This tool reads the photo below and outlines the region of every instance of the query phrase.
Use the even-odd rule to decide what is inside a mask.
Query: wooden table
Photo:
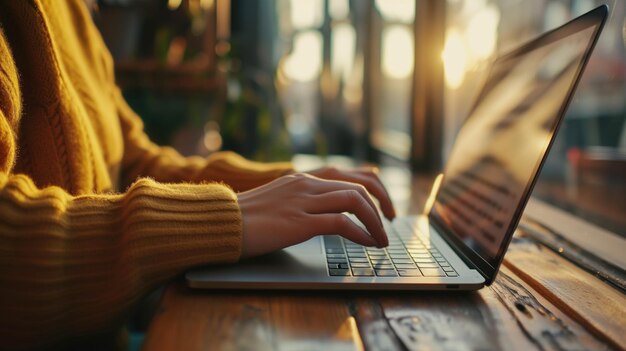
[[[585,350],[626,349],[626,295],[518,231],[506,256],[504,264],[494,284],[475,292],[382,292],[274,291],[197,291],[186,288],[182,282],[175,283],[167,288],[146,335],[142,350],[428,350]]]

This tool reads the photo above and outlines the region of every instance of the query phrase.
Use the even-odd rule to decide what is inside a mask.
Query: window
[[[414,58],[414,40],[413,23],[415,15],[415,0],[350,1],[346,0],[282,0],[278,16],[290,19],[281,25],[281,36],[287,43],[288,52],[280,61],[277,77],[278,86],[285,110],[287,126],[296,153],[338,154],[352,156],[362,160],[372,158],[372,146],[406,160],[409,154],[410,140],[409,122]]]

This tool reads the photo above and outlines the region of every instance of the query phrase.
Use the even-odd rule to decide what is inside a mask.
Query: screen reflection
[[[474,107],[458,135],[446,166],[445,176],[433,207],[431,214],[445,224],[449,230],[488,262],[495,263],[502,252],[504,242],[521,200],[533,179],[546,151],[564,105],[575,81],[586,51],[590,45],[597,27],[594,26],[522,54],[509,56],[496,62]]]

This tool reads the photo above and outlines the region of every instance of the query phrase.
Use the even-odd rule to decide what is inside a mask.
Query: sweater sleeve
[[[70,337],[106,331],[119,326],[131,305],[151,288],[193,266],[215,262],[235,262],[240,256],[240,215],[234,194],[226,187],[219,185],[160,184],[148,179],[142,179],[133,184],[125,194],[72,197],[58,187],[39,189],[25,175],[8,175],[2,171],[0,175],[0,312],[0,335],[5,347],[45,345]]]
[[[0,29],[0,338],[3,349],[40,348],[80,336],[85,336],[117,329],[133,303],[150,289],[167,279],[193,266],[207,263],[236,261],[240,257],[241,216],[234,191],[220,184],[164,184],[148,178],[138,179],[125,193],[74,196],[59,187],[39,187],[26,175],[13,173],[17,151],[21,106],[17,72]]]
[[[127,104],[118,88],[115,88],[114,97],[120,119],[125,144],[121,184],[127,184],[138,177],[149,176],[159,181],[170,182],[177,182],[181,181],[194,182],[210,181],[226,183],[236,191],[245,191],[264,184],[293,171],[291,162],[262,163],[250,161],[233,152],[218,152],[213,154],[206,159],[199,157],[184,157],[170,147],[160,147],[152,143],[143,131],[143,125],[140,119]]]

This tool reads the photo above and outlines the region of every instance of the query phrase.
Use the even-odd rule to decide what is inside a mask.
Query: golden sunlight
[[[408,77],[412,74],[414,67],[414,49],[413,34],[408,26],[397,25],[392,25],[387,27],[383,30],[382,49],[382,69],[385,76],[396,79],[404,79]]]
[[[290,55],[285,59],[283,68],[286,77],[292,80],[303,82],[311,81],[318,78],[322,67],[322,39],[321,34],[315,31],[306,31],[297,34],[294,38],[294,48]]]
[[[442,56],[444,67],[445,84],[451,89],[457,89],[463,82],[467,65],[467,54],[463,38],[460,32],[454,28],[448,31],[446,37]]]

